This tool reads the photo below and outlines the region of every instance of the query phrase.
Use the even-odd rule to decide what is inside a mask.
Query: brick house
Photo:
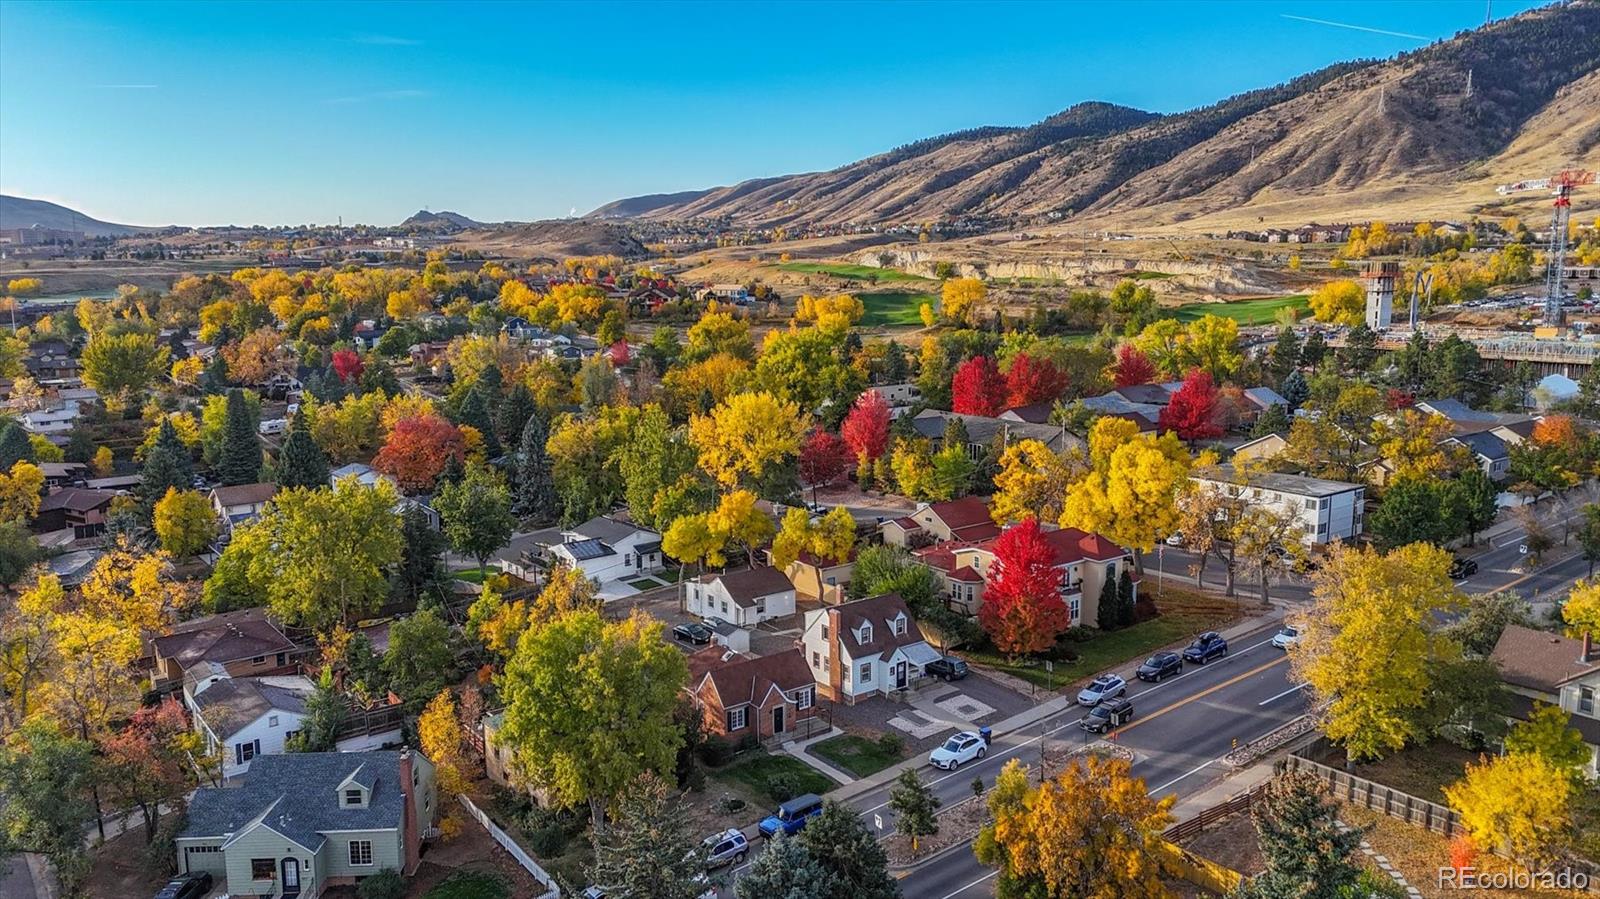
[[[297,646],[259,609],[245,609],[200,618],[174,625],[171,633],[151,640],[152,665],[151,685],[154,690],[175,689],[183,685],[187,675],[192,671],[208,676],[219,670],[234,678],[295,672],[294,656]]]
[[[719,647],[709,647],[691,657],[691,692],[702,711],[707,733],[737,741],[749,736],[761,740],[808,735],[812,732],[819,709],[817,690],[812,674],[799,650],[791,649],[768,656],[752,657],[729,652]]]

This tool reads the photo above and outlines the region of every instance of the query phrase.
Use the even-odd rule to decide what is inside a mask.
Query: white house
[[[743,627],[751,627],[769,619],[793,615],[796,607],[796,590],[785,573],[769,565],[717,574],[707,574],[687,584],[687,611],[703,618],[719,620]]]
[[[543,557],[551,564],[562,564],[579,569],[598,585],[644,576],[661,570],[664,566],[660,533],[605,516],[598,516],[570,529],[554,529],[538,532],[531,553]]]
[[[63,434],[72,430],[81,415],[81,408],[79,402],[64,402],[48,408],[27,412],[20,416],[21,427],[30,433],[45,435],[54,434]]]
[[[331,471],[329,479],[330,487],[348,477],[354,477],[362,486],[373,487],[380,481],[387,482],[399,498],[395,506],[395,513],[402,514],[408,509],[414,508],[421,511],[433,529],[437,530],[441,523],[440,516],[424,498],[405,496],[393,479],[362,463],[350,463]]]
[[[217,487],[211,491],[210,498],[214,511],[223,524],[224,532],[231,535],[236,527],[252,521],[260,515],[277,490],[277,485],[273,483],[256,483],[242,485]]]
[[[866,389],[881,396],[889,408],[891,418],[898,418],[923,399],[921,389],[914,383],[906,382],[902,383],[874,385]]]
[[[927,643],[900,595],[891,593],[806,612],[801,647],[821,694],[832,700],[852,704],[861,700],[915,686],[925,667],[941,655]]]
[[[1301,529],[1307,544],[1326,544],[1338,540],[1349,540],[1364,531],[1364,486],[1306,476],[1266,472],[1243,472],[1228,463],[1206,469],[1191,476],[1191,480],[1223,489],[1231,496],[1242,496],[1249,502],[1273,504],[1294,517]]]

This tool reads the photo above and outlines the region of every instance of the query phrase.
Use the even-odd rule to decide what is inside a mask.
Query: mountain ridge
[[[119,237],[161,229],[153,227],[127,225],[102,221],[65,206],[49,201],[9,195],[0,195],[0,230],[23,229],[36,226],[56,230],[81,231],[92,237]]]

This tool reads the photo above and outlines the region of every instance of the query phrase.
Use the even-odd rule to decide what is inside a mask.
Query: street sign
[[[1526,544],[1521,544],[1523,545],[1519,545],[1519,554],[1526,555],[1528,550]]]
[[[876,829],[881,832],[884,828],[884,825],[882,817],[880,813],[874,813],[873,820]]]
[[[1054,667],[1053,661],[1049,660],[1044,660],[1044,668],[1047,673],[1053,673]]]

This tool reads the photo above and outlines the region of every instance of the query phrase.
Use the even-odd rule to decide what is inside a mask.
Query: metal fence
[[[492,838],[504,849],[532,876],[542,885],[548,889],[535,899],[559,899],[562,893],[552,877],[539,866],[535,860],[466,795],[458,793],[458,799],[467,810],[469,815],[487,830]]]

